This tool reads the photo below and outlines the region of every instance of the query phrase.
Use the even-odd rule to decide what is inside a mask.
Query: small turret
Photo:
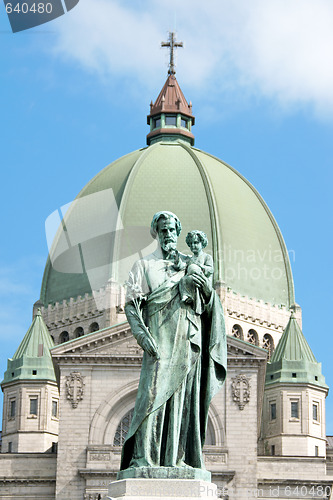
[[[267,366],[263,413],[263,435],[265,454],[285,456],[295,455],[295,448],[298,456],[326,456],[325,399],[329,390],[321,371],[321,364],[316,361],[311,349],[304,336],[293,311],[291,316],[270,362]]]
[[[7,368],[1,386],[4,393],[3,424],[2,437],[2,452],[44,452],[55,448],[58,434],[58,408],[59,396],[50,351],[54,345],[39,309],[31,325],[12,359],[8,359]]]
[[[309,345],[304,336],[293,311],[292,311],[289,321],[267,367],[266,383],[266,387],[279,381],[281,383],[305,383],[327,388],[324,377],[321,372],[321,363],[318,363]]]

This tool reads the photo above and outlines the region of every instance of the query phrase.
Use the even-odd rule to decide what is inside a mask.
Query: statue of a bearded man
[[[209,479],[209,473],[205,469],[202,451],[205,439],[209,404],[212,398],[222,386],[226,375],[226,340],[224,316],[220,299],[212,288],[211,281],[203,273],[197,272],[186,275],[188,257],[177,251],[177,241],[181,231],[181,224],[177,216],[170,212],[159,212],[154,215],[151,225],[151,234],[159,243],[156,251],[135,263],[129,277],[125,312],[133,334],[144,351],[139,387],[132,422],[123,448],[120,477],[193,477]],[[200,291],[201,308],[194,307],[190,300],[183,301],[184,291],[188,286],[195,287]],[[162,468],[172,468],[173,474],[163,474]]]

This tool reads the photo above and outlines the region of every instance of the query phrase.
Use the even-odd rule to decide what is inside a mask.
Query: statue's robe
[[[212,292],[210,299],[204,306],[204,312],[200,315],[196,314],[192,306],[181,300],[181,289],[186,271],[174,269],[172,262],[163,259],[161,251],[157,251],[147,257],[136,262],[129,279],[141,287],[147,298],[143,303],[143,317],[158,348],[159,359],[144,352],[138,392],[132,422],[123,447],[121,465],[121,470],[130,467],[188,466],[204,469],[202,450],[204,442],[210,401],[222,386],[226,375],[226,338],[224,317],[220,300],[215,291]],[[134,335],[145,331],[134,313],[134,306],[129,301],[126,306],[126,314]],[[181,254],[182,260],[187,258]]]

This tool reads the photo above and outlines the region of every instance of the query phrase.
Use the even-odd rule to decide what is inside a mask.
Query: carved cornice
[[[274,332],[282,332],[286,325],[277,324],[276,322],[269,321],[265,319],[256,317],[254,316],[248,315],[242,312],[232,310],[227,307],[227,314],[230,319],[243,321],[251,325],[255,325],[269,329]]]
[[[212,482],[214,482],[214,480],[218,480],[222,481],[223,480],[227,482],[228,484],[234,477],[236,472],[235,471],[231,471],[215,472],[213,471],[211,472],[212,476]]]
[[[234,357],[228,356],[227,362],[228,366],[228,368],[240,368],[245,367],[249,368],[258,369],[258,367],[262,365],[265,366],[265,360],[253,358],[239,357]]]
[[[52,357],[61,357],[65,355],[81,354],[83,355],[89,352],[90,354],[106,345],[113,344],[126,339],[132,338],[131,330],[127,322],[106,328],[102,330],[88,334],[55,347],[51,351]]]
[[[14,483],[20,484],[25,483],[25,484],[46,483],[54,483],[55,485],[56,479],[57,478],[53,477],[47,477],[43,478],[39,477],[34,478],[32,477],[0,477],[0,484],[10,483],[11,484],[16,484]]]
[[[119,466],[118,468],[112,469],[87,469],[89,468],[83,469],[79,469],[79,472],[78,470],[80,476],[86,478],[100,478],[104,477],[108,478],[113,477],[119,472]]]
[[[79,469],[79,475],[86,479],[92,479],[113,478],[119,472],[119,468],[115,469],[91,469],[85,468],[87,469]],[[235,475],[235,471],[225,470],[227,471],[216,472],[212,471],[212,478],[214,479],[225,480],[229,482],[233,479]]]
[[[328,477],[326,478],[318,479],[312,480],[314,479],[304,479],[300,478],[288,479],[274,479],[258,478],[258,489],[262,486],[280,486],[281,488],[285,488],[289,487],[292,489],[297,486],[301,487],[303,486],[309,488],[309,490],[313,488],[315,489],[321,486],[325,487],[329,487],[331,492],[332,482],[332,477]],[[322,495],[321,498],[328,498],[324,495]],[[305,498],[305,496],[301,495]]]
[[[70,364],[68,365],[76,364],[92,364],[97,366],[100,365],[106,365],[127,366],[131,365],[140,366],[142,362],[142,356],[130,356],[123,354],[125,355],[94,355],[60,356],[54,356],[55,361],[60,364]]]
[[[140,366],[142,361],[142,350],[136,343],[129,326],[127,322],[125,322],[84,336],[55,347],[51,350],[52,358],[59,364],[85,364],[127,366],[131,365]],[[267,359],[267,351],[249,343],[227,335],[227,345],[228,363],[230,366],[235,365],[256,365],[259,363],[265,363]]]
[[[266,363],[267,359],[267,351],[259,347],[246,342],[227,335],[227,350],[228,364],[229,366],[250,365],[256,365]]]

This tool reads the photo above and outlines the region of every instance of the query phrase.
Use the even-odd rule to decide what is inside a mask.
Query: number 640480
[[[30,13],[37,13],[42,14],[46,13],[48,14],[52,13],[52,4],[50,3],[46,3],[40,2],[31,4],[30,6],[25,2],[21,3],[15,3],[17,4],[7,3],[6,6],[6,12],[9,14],[13,13],[13,12],[25,14]]]

